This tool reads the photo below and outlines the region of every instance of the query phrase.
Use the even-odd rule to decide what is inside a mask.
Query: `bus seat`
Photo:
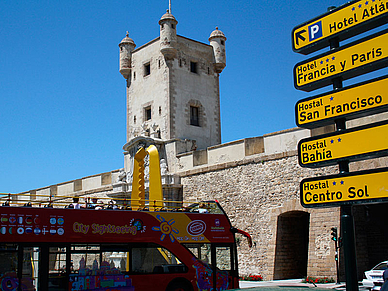
[[[163,267],[161,266],[155,266],[153,270],[153,273],[158,273],[156,274],[164,273]]]

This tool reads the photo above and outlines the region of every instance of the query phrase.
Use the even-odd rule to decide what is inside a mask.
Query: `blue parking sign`
[[[308,26],[309,37],[309,41],[311,41],[319,38],[322,37],[322,25],[321,21],[320,21]]]

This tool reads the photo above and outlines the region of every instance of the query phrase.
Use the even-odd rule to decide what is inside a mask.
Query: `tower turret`
[[[168,11],[163,15],[159,21],[160,29],[160,50],[166,59],[172,59],[176,56],[177,52],[177,41],[176,26],[178,22],[175,18],[170,12],[170,10],[166,10]]]
[[[218,30],[218,27],[215,28],[217,29],[213,31],[210,36],[209,39],[210,44],[213,48],[214,57],[215,61],[214,66],[215,64],[215,71],[220,74],[225,67],[226,65],[225,40],[227,39],[222,31]]]
[[[130,76],[131,70],[131,62],[132,52],[135,48],[136,46],[134,42],[130,37],[129,39],[129,34],[127,31],[126,37],[120,42],[119,46],[120,50],[119,71],[123,76],[126,80]]]

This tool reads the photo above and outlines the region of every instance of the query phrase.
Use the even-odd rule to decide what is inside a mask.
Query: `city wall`
[[[334,257],[334,243],[330,239],[331,227],[340,227],[340,207],[328,208],[302,208],[299,201],[299,183],[303,178],[338,173],[338,167],[334,166],[315,169],[302,168],[298,165],[296,148],[299,139],[333,130],[329,127],[313,131],[296,128],[257,137],[244,139],[212,147],[207,149],[182,153],[182,146],[186,142],[174,140],[166,142],[164,146],[164,155],[168,161],[168,173],[180,176],[184,200],[204,200],[217,199],[227,212],[234,226],[249,232],[253,236],[254,247],[250,249],[243,238],[238,240],[240,274],[260,274],[267,280],[297,276],[290,273],[292,261],[300,258],[290,256],[290,250],[298,241],[298,235],[307,229],[307,237],[304,241],[308,249],[303,256],[303,250],[298,251],[307,264],[307,272],[309,276],[329,277],[336,278],[336,271]],[[39,196],[49,194],[53,197],[68,196],[105,196],[113,193],[113,186],[119,175],[119,170],[112,171],[20,193],[19,198],[39,199]],[[350,164],[350,171],[388,166],[387,159],[381,158]],[[359,269],[364,271],[368,263],[368,254],[364,252],[359,261]],[[306,229],[297,226],[307,217]]]

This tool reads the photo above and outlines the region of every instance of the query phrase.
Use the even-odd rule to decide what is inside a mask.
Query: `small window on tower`
[[[144,65],[144,76],[146,76],[150,75],[150,63],[148,63]]]
[[[145,121],[150,120],[151,118],[151,107],[149,106],[150,107],[146,107],[144,112],[145,114]]]
[[[190,65],[190,71],[193,73],[198,73],[197,64],[197,62],[192,62],[191,60]]]
[[[194,106],[190,106],[190,125],[197,126],[199,126],[199,107]]]
[[[174,29],[175,29],[175,25],[173,24],[171,24],[171,28]]]
[[[221,40],[221,45],[224,45],[225,44],[224,40]]]

